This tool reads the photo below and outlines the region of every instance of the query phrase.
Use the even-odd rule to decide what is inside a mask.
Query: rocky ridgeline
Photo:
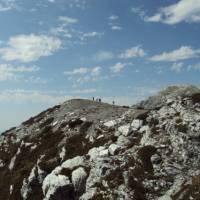
[[[20,126],[7,131],[0,136],[0,199],[4,200],[79,200],[149,200],[200,200],[200,92],[198,88],[192,87],[170,87],[157,95],[130,108],[117,106],[85,100],[72,100],[51,108],[35,117],[31,118]]]

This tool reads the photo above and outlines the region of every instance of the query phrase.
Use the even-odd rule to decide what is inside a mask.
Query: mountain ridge
[[[67,101],[48,109],[24,122],[18,127],[13,128],[3,133],[0,137],[0,199],[21,200],[43,199],[48,200],[96,200],[111,199],[162,200],[187,200],[200,198],[200,170],[200,149],[200,94],[199,89],[193,86],[174,86],[133,107],[119,106],[87,100],[77,99]]]

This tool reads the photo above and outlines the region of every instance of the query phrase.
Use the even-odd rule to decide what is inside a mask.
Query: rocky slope
[[[0,136],[0,199],[5,200],[87,200],[160,200],[200,200],[200,89],[193,87],[169,87],[169,88],[133,107],[122,107],[80,99],[68,101],[45,111],[21,124],[20,126],[7,131]]]

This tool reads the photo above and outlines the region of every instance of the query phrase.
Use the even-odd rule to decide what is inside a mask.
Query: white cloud
[[[72,29],[70,25],[72,25],[78,22],[78,20],[74,18],[72,18],[65,16],[61,16],[57,18],[59,19],[58,20],[60,24],[58,26],[54,27],[53,26],[50,30],[50,33],[55,36],[59,36],[68,38],[69,39],[77,35],[77,31],[73,28]]]
[[[74,70],[70,71],[65,71],[64,74],[67,75],[71,76],[78,75],[90,74],[92,76],[96,76],[100,75],[101,67],[97,66],[96,67],[90,68],[83,67],[79,68],[75,68]]]
[[[64,7],[77,8],[84,9],[86,8],[89,1],[87,0],[48,0],[49,3],[60,4],[60,6]],[[47,0],[43,0],[45,1]]]
[[[12,80],[16,80],[19,74],[24,73],[29,73],[37,71],[41,70],[38,68],[40,67],[34,66],[29,67],[21,66],[15,67],[15,66],[8,64],[0,64],[0,81]]]
[[[97,66],[97,67],[92,68],[91,72],[91,76],[95,77],[100,75],[101,71],[101,67]]]
[[[117,63],[113,66],[110,67],[110,70],[114,73],[118,73],[122,71],[126,65],[126,63],[123,63],[119,62]]]
[[[192,47],[188,46],[184,46],[180,47],[180,48],[170,52],[163,52],[162,54],[156,55],[150,58],[151,61],[157,61],[155,62],[164,61],[174,62],[178,61],[183,60],[194,58],[195,58],[199,57],[200,53],[200,49],[193,49]]]
[[[111,28],[111,30],[118,31],[119,31],[123,29],[121,26],[116,25],[112,25]]]
[[[101,32],[92,31],[94,32],[82,33],[81,36],[81,40],[86,40],[84,39],[99,37],[100,38],[105,34]]]
[[[119,17],[116,15],[111,15],[109,18],[109,20],[113,21],[118,19]]]
[[[0,69],[0,81],[4,81],[8,80],[15,79],[15,74],[11,71],[8,70],[6,66],[2,66],[1,64]]]
[[[0,3],[0,12],[3,12],[11,10],[15,8],[16,8],[16,0],[1,0]]]
[[[67,0],[65,1],[68,6],[72,8],[75,7],[83,9],[85,9],[87,5],[88,0]]]
[[[10,38],[8,42],[7,47],[0,48],[0,54],[4,60],[9,61],[13,61],[15,60],[23,62],[29,62],[38,60],[40,57],[49,56],[61,48],[61,41],[59,38],[47,36],[45,35],[39,35],[32,34],[28,35],[18,35]]]
[[[119,55],[119,57],[125,59],[137,57],[143,57],[147,54],[146,53],[143,48],[139,45],[140,46],[136,46],[126,50],[125,52]]]
[[[193,70],[195,70],[200,71],[200,63],[196,63],[198,64],[190,65],[188,67],[188,71]]]
[[[166,7],[160,8],[158,12],[152,16],[150,17],[145,17],[145,21],[154,22],[161,22],[167,24],[176,24],[182,22],[190,22],[188,23],[196,22],[200,22],[200,0],[181,0],[176,3]]]
[[[82,68],[77,68],[72,71],[65,71],[64,74],[67,75],[80,75],[88,73],[89,69],[84,67],[80,67]]]
[[[148,22],[159,22],[161,19],[161,14],[156,14],[156,15],[149,17],[145,17],[144,20]]]
[[[131,11],[135,14],[139,16],[140,18],[144,19],[146,14],[144,10],[142,8],[138,7],[134,7],[130,9],[132,10]]]
[[[95,56],[94,54],[94,60],[98,62],[109,60],[113,59],[115,57],[113,53],[114,52],[108,51],[102,51],[98,52]]]
[[[77,23],[78,21],[78,19],[73,18],[65,16],[59,16],[58,20],[62,22],[64,26],[65,25],[66,26]]]
[[[98,80],[98,77],[93,77],[89,75],[84,75],[86,76],[82,76],[76,79],[75,82],[79,84],[81,84],[87,82],[93,82]],[[74,85],[78,86],[75,84],[74,84]]]
[[[0,102],[6,102],[21,103],[25,102],[34,103],[41,103],[54,104],[62,102],[73,97],[69,96],[63,96],[48,94],[48,92],[35,91],[29,90],[31,91],[27,90],[15,89],[17,90],[8,90],[0,91]]]
[[[103,33],[93,32],[88,32],[90,33],[86,33],[82,36],[87,37],[92,37],[101,36],[102,34]]]
[[[112,15],[108,18],[109,22],[108,25],[109,25],[111,30],[115,31],[119,31],[123,29],[122,26],[119,25],[119,23],[117,23],[117,20],[120,18],[116,15]]]
[[[62,36],[70,39],[71,38],[73,37],[71,31],[67,29],[62,25],[60,26],[51,28],[50,31],[50,33],[56,36]]]
[[[70,93],[77,94],[87,94],[96,93],[97,91],[97,89],[93,88],[87,88],[89,89],[75,90]]]
[[[177,73],[180,73],[182,71],[184,64],[185,63],[180,62],[178,63],[174,63],[171,67],[171,71],[173,71]]]
[[[40,77],[33,76],[29,77],[23,81],[35,84],[46,84],[47,82],[48,81],[43,79]]]
[[[77,27],[72,27],[71,25],[78,23],[78,19],[69,17],[67,16],[59,16],[57,22],[58,20],[58,25],[54,26],[50,28],[49,33],[55,37],[58,37],[62,39],[64,44],[73,45],[77,45],[75,44],[81,45],[86,44],[86,42],[90,39],[97,38],[101,38],[104,34],[104,32],[100,32],[94,31],[86,32],[82,31]],[[64,39],[67,38],[67,40]]]
[[[70,77],[67,79],[70,80],[74,81],[74,80],[79,83],[81,83],[91,81],[95,81],[99,80],[101,73],[101,69],[103,69],[99,66],[95,66],[97,67],[90,68],[80,67],[82,68],[77,68],[71,71],[65,71],[64,74]]]

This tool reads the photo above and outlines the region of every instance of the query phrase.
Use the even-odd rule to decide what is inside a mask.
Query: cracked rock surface
[[[192,86],[173,86],[144,101],[132,107],[121,107],[87,100],[75,99],[49,109],[30,119],[20,125],[5,132],[0,137],[0,199],[5,200],[109,200],[196,200],[200,199],[200,90]]]

